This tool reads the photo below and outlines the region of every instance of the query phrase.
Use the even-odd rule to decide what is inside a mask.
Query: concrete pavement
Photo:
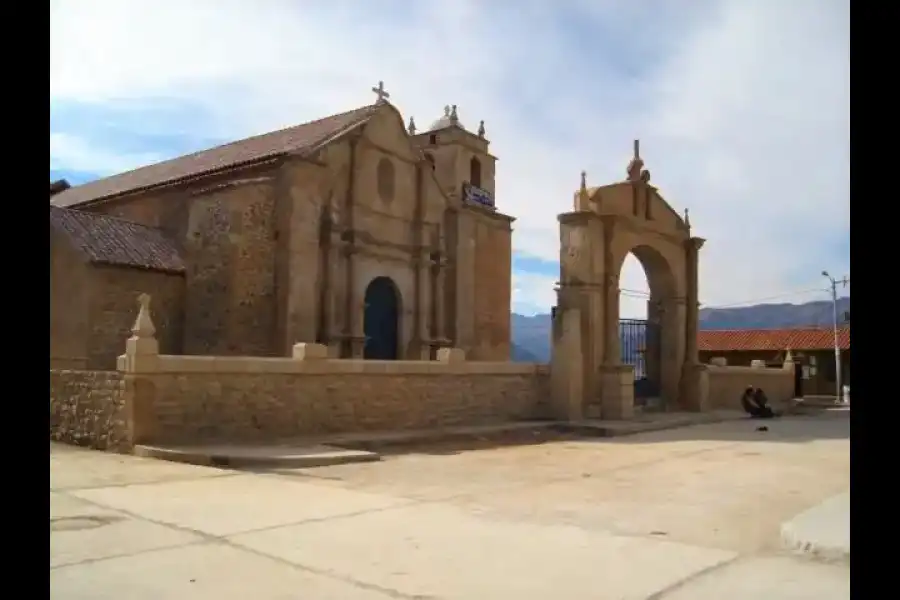
[[[744,412],[722,410],[700,413],[653,413],[639,414],[629,421],[588,420],[572,423],[560,423],[544,421],[528,421],[479,426],[467,426],[431,429],[332,435],[318,438],[306,438],[283,440],[273,443],[258,443],[230,444],[204,443],[192,445],[137,445],[133,452],[137,456],[208,466],[239,468],[266,468],[275,469],[320,467],[359,462],[374,462],[382,458],[375,448],[388,452],[413,445],[457,444],[478,441],[491,443],[516,438],[513,444],[532,437],[550,438],[555,436],[578,435],[585,437],[611,437],[747,418]]]
[[[782,419],[763,435],[746,422],[733,422],[609,439],[577,440],[503,448],[423,447],[375,463],[251,473],[107,454],[51,445],[51,598],[62,600],[221,598],[228,599],[353,599],[422,598],[454,600],[564,597],[568,599],[786,599],[835,600],[849,598],[849,568],[842,564],[822,564],[781,553],[779,525],[804,509],[849,487],[849,428],[844,420]]]
[[[781,528],[781,536],[786,547],[799,553],[807,554],[815,558],[827,560],[850,560],[850,491],[832,497],[783,524]]]

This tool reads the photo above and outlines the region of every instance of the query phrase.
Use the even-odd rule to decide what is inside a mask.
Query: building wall
[[[333,341],[347,336],[362,337],[366,287],[377,276],[391,277],[401,294],[400,357],[420,358],[420,339],[427,332],[432,304],[428,257],[431,251],[441,247],[444,198],[429,170],[413,147],[398,114],[389,108],[375,116],[356,136],[351,135],[325,147],[310,159],[292,159],[281,168],[278,187],[278,217],[279,245],[277,264],[280,319],[286,325],[282,343],[287,353],[295,342]],[[386,185],[378,170],[386,168],[393,174]],[[328,232],[323,230],[323,219],[329,218]]]
[[[323,304],[321,294],[331,259],[322,255],[328,250],[322,239],[322,226],[323,210],[330,208],[332,200],[341,191],[336,189],[334,180],[326,167],[316,162],[294,159],[284,163],[278,173],[276,184],[276,238],[275,279],[277,312],[276,339],[280,355],[289,355],[291,345],[298,342],[316,342],[320,333],[320,313]]]
[[[273,185],[276,164],[267,164],[173,186],[169,186],[89,205],[83,209],[111,215],[162,229],[182,248],[187,270],[185,278],[184,352],[194,354],[238,355],[242,354],[271,355],[279,353],[276,328],[275,275],[275,207]]]
[[[85,284],[87,266],[81,256],[56,232],[51,231],[50,238],[50,360],[51,368],[86,368],[88,361],[89,304],[91,288]],[[121,343],[116,347],[121,351]]]
[[[830,350],[791,350],[795,362],[802,367],[806,367],[806,374],[802,383],[804,395],[832,395],[836,394],[834,371],[834,351]],[[721,352],[701,351],[700,356],[701,363],[709,363],[713,358],[720,357],[725,358],[728,366],[749,367],[755,359],[765,361],[769,365],[780,365],[784,358],[784,352],[764,351],[733,351]],[[842,364],[843,382],[848,385],[850,381],[850,351],[846,350],[842,352]]]
[[[293,436],[491,424],[549,417],[549,378],[546,367],[514,363],[413,361],[307,360],[284,358],[226,357],[164,356],[152,357],[152,366],[125,373],[124,400],[119,400],[118,389],[98,375],[69,371],[51,371],[51,414],[62,415],[51,420],[51,437],[62,440],[97,439],[110,430],[132,432],[134,443],[189,443],[205,440],[250,441]],[[126,427],[119,424],[119,405],[128,407]],[[102,393],[93,399],[87,389],[99,389]],[[116,394],[102,391],[115,388]]]
[[[476,208],[470,208],[466,211],[473,215],[474,225],[474,252],[472,268],[474,272],[474,289],[472,310],[473,328],[473,344],[470,352],[472,360],[502,361],[510,360],[511,278],[511,220],[507,217],[495,215]]]
[[[779,368],[753,368],[749,367],[708,365],[706,369],[708,374],[708,408],[713,409],[742,410],[741,398],[747,387],[751,385],[762,389],[771,403],[783,403],[792,399],[794,395],[794,377],[793,370],[787,370]]]
[[[836,395],[835,359],[833,350],[819,350],[817,351],[806,351],[795,353],[795,360],[807,367],[808,378],[803,380],[803,395],[815,395],[832,396]],[[842,385],[850,385],[851,377],[851,353],[849,349],[841,352]]]
[[[116,359],[123,353],[124,341],[129,337],[138,312],[138,296],[143,293],[151,294],[151,309],[161,352],[179,354],[183,351],[184,277],[179,274],[171,274],[132,268],[105,266],[90,266],[82,285],[91,290],[90,301],[88,307],[89,331],[86,337],[87,355],[86,369],[112,370],[116,369]]]
[[[184,250],[187,265],[185,315],[185,352],[189,354],[242,355],[271,356],[281,354],[282,349],[277,341],[277,316],[275,261],[276,251],[274,186],[272,177],[258,177],[234,181],[198,192],[191,198]]]
[[[540,417],[540,403],[546,396],[543,377],[524,374],[469,375],[411,374],[390,375],[375,373],[300,375],[236,373],[198,373],[187,375],[161,375],[153,378],[158,436],[154,441],[182,442],[199,439],[246,440],[321,434],[432,428],[499,423]]]
[[[129,421],[125,399],[125,378],[122,373],[107,371],[88,371],[56,370],[50,369],[50,440],[109,451],[128,451],[131,447]]]

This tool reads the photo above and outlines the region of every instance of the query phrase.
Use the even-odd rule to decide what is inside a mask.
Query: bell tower
[[[446,321],[444,330],[452,343],[465,351],[469,360],[509,361],[510,356],[511,254],[511,226],[513,219],[497,211],[495,199],[495,172],[496,158],[490,154],[482,120],[474,134],[461,124],[456,104],[444,107],[444,114],[422,133],[415,132],[414,122],[410,123],[409,134],[430,163],[439,186],[448,200],[443,224],[447,267],[447,280],[443,291]]]
[[[443,191],[451,198],[461,203],[467,202],[495,211],[495,170],[496,158],[488,152],[489,142],[485,135],[484,121],[480,122],[475,134],[467,130],[459,119],[457,105],[446,105],[443,116],[432,123],[428,130],[417,134],[413,127],[410,132],[417,147],[422,150],[434,169],[435,175]]]

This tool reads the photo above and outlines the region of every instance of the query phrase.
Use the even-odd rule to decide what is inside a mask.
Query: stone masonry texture
[[[486,424],[546,417],[549,379],[545,374],[473,374],[469,375],[433,374],[303,374],[183,373],[140,376],[152,383],[154,389],[152,405],[155,421],[151,440],[135,440],[141,442],[187,443],[198,440],[248,441],[293,436]]]
[[[89,281],[92,287],[89,312],[90,331],[87,340],[88,369],[115,369],[116,358],[124,352],[124,340],[128,338],[137,313],[137,297],[148,290],[152,295],[152,305],[156,335],[162,352],[175,354],[182,352],[184,278],[180,275],[145,270],[102,266],[90,268]]]
[[[129,429],[125,403],[125,377],[119,372],[93,371],[50,370],[50,439],[90,448],[120,452],[130,451]]]

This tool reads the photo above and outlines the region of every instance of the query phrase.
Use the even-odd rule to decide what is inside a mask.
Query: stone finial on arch
[[[576,195],[577,201],[576,200],[575,210],[584,210],[588,205],[589,196],[587,186],[587,172],[582,169],[580,176],[580,184],[579,189]]]

